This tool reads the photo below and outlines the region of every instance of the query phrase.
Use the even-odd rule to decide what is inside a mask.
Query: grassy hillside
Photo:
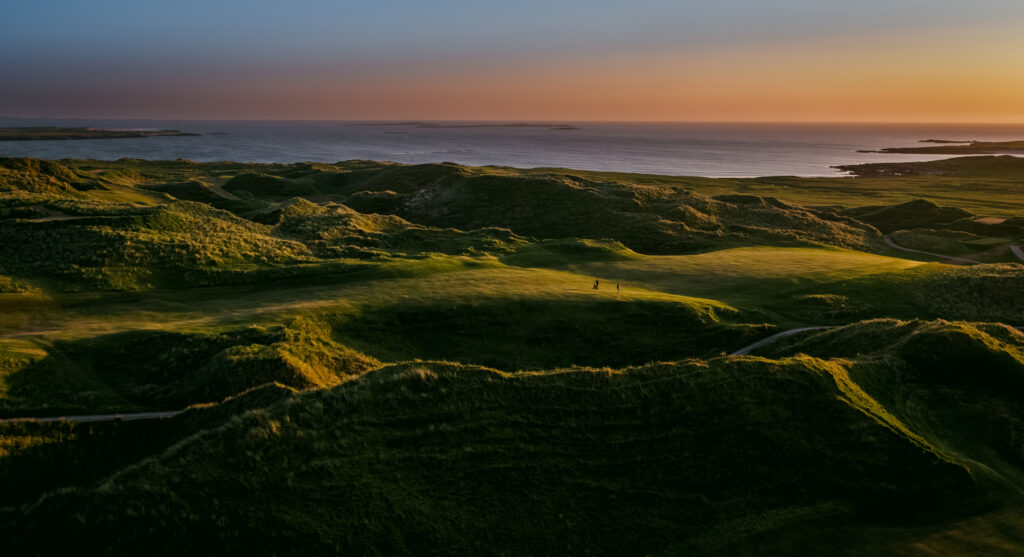
[[[714,553],[743,540],[802,523],[833,528],[854,523],[865,513],[898,525],[904,512],[932,512],[984,492],[972,482],[967,468],[931,446],[864,410],[871,400],[851,398],[835,378],[845,373],[840,365],[811,359],[782,360],[729,359],[642,367],[620,371],[580,370],[521,375],[428,362],[384,368],[335,389],[296,396],[189,437],[161,454],[115,474],[91,487],[53,493],[23,511],[4,516],[4,536],[16,547],[48,547],[40,528],[75,509],[82,521],[61,523],[65,537],[123,553],[155,546],[173,554],[208,547],[314,552],[431,553],[436,551],[518,553],[582,552],[605,554],[672,552]],[[171,541],[161,533],[179,532]]]
[[[201,204],[190,202],[175,202],[155,207],[127,208],[117,207],[84,209],[76,205],[61,206],[65,212],[74,215],[55,219],[18,219],[0,223],[0,271],[22,277],[49,280],[95,288],[131,289],[216,283],[220,274],[230,276],[252,270],[313,262],[308,249],[300,244],[270,237],[269,228]]]
[[[313,319],[298,318],[285,326],[257,327],[219,332],[130,331],[72,342],[61,341],[19,340],[0,341],[0,417],[6,417],[177,409],[199,403],[215,402],[265,383],[277,383],[296,389],[327,388],[380,366],[380,362],[333,341],[329,324]]]
[[[894,206],[873,206],[861,207],[847,211],[846,214],[862,222],[868,223],[884,233],[891,233],[895,231],[948,225],[954,222],[972,217],[970,213],[961,209],[952,207],[940,207],[926,200],[916,200]]]
[[[1021,169],[1015,160],[977,157],[894,169],[876,166],[844,179],[771,178],[724,180],[575,171],[371,162],[276,164],[0,159],[0,535],[12,554],[51,553],[71,543],[86,553],[241,553],[715,555],[1018,554],[1024,537],[1024,411],[1024,332],[1024,268],[1009,247],[1024,244]],[[187,409],[170,419],[91,423],[11,421],[18,418]],[[790,328],[831,325],[780,339],[740,358],[724,355]],[[986,263],[950,265],[953,256]]]
[[[1014,217],[1024,211],[1021,178],[1024,174],[1024,158],[1009,156],[974,156],[915,163],[877,163],[858,165],[844,165],[837,168],[851,173],[852,177],[830,178],[806,178],[778,176],[743,179],[721,179],[583,171],[568,169],[518,169],[485,167],[484,172],[505,175],[523,175],[532,176],[563,173],[597,181],[611,181],[619,183],[684,189],[708,196],[738,194],[772,197],[806,207],[835,207],[850,208],[876,205],[894,205],[917,199],[924,199],[941,206],[957,207],[982,216]]]
[[[358,210],[392,213],[419,224],[470,229],[492,226],[507,227],[516,233],[539,238],[615,238],[633,250],[649,253],[676,253],[701,249],[727,241],[748,242],[755,240],[794,245],[825,244],[853,247],[867,247],[877,240],[877,233],[854,221],[835,219],[773,199],[742,196],[723,196],[709,198],[673,188],[625,185],[612,182],[599,182],[569,175],[536,176],[468,175],[461,173],[442,177],[413,193],[382,196],[374,193],[352,196],[347,203]]]
[[[830,358],[856,358],[860,363],[851,370],[851,377],[895,414],[925,435],[942,435],[933,442],[957,454],[962,462],[976,462],[980,474],[994,476],[1013,485],[1016,491],[1024,490],[1024,477],[1021,473],[1024,451],[1017,441],[1024,432],[1019,402],[1024,394],[1024,332],[1001,324],[874,320],[825,331],[794,341],[782,341],[764,350],[767,355],[780,356],[797,353]],[[900,363],[895,368],[890,363],[893,359]]]

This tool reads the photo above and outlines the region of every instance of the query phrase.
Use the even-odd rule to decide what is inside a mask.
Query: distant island
[[[581,128],[568,124],[524,123],[510,123],[442,124],[418,121],[409,121],[407,122],[383,122],[361,123],[353,124],[359,126],[383,126],[404,127],[427,128],[542,128],[554,130],[577,130]]]
[[[927,139],[920,142],[938,144],[924,147],[896,147],[877,150],[861,150],[857,152],[866,153],[890,153],[913,154],[948,154],[952,155],[989,154],[1024,153],[1024,140],[996,142],[976,141],[963,141],[936,139]]]
[[[951,144],[956,144],[971,143],[975,140],[959,140],[937,139],[926,139],[918,141],[921,143]]]
[[[197,136],[201,134],[183,132],[176,130],[114,130],[89,127],[6,127],[0,129],[0,141],[62,140],[89,139],[111,139],[136,138],[158,136]]]

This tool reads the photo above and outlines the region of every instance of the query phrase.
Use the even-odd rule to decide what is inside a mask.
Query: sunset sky
[[[176,118],[519,120],[1024,122],[1024,3],[1020,0],[773,0],[615,0],[520,0],[513,2],[445,0],[284,1],[218,0],[161,2],[64,0],[3,1],[0,24],[0,116]]]

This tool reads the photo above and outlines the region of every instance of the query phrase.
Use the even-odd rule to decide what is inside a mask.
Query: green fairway
[[[692,255],[646,257],[624,261],[587,263],[568,267],[575,272],[619,277],[629,284],[678,293],[686,293],[718,299],[732,299],[754,301],[765,301],[771,292],[780,295],[823,284],[828,284],[880,273],[895,273],[921,266],[921,262],[849,251],[802,248],[750,247],[716,251]]]
[[[305,312],[342,314],[380,308],[457,307],[496,303],[572,304],[582,308],[605,302],[626,303],[645,301],[693,306],[703,312],[719,311],[728,316],[742,312],[783,325],[798,324],[806,294],[831,294],[851,297],[855,305],[884,307],[887,301],[933,275],[953,272],[946,266],[848,251],[800,248],[739,248],[686,256],[637,256],[617,261],[573,263],[564,260],[562,269],[529,268],[506,266],[493,258],[480,259],[440,257],[424,260],[391,263],[310,285],[302,281],[287,281],[258,286],[158,291],[134,294],[71,294],[61,296],[61,304],[17,294],[0,294],[0,303],[8,307],[9,320],[0,326],[0,336],[21,336],[36,331],[55,338],[71,339],[133,329],[171,329],[190,330],[253,323],[276,323]],[[914,311],[903,302],[876,316],[906,316]],[[791,317],[767,316],[765,311],[778,312],[797,312]],[[592,289],[595,278],[603,282],[599,290]]]

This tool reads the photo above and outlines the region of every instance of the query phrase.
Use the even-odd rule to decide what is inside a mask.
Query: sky
[[[140,0],[0,0],[0,116],[32,117],[199,119],[592,121],[1024,122],[1024,0],[553,0],[479,1],[451,0],[216,0],[159,2]]]

